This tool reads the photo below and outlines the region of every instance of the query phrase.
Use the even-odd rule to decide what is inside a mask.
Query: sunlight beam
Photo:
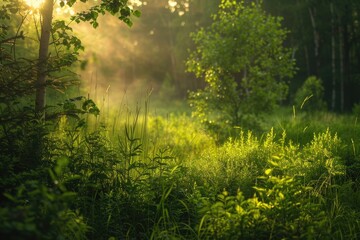
[[[24,0],[25,3],[30,7],[36,10],[40,9],[41,8],[45,1],[46,0]]]

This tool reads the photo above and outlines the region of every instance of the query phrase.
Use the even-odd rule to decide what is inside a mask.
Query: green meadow
[[[255,132],[238,127],[235,134],[225,140],[208,131],[191,117],[185,105],[175,102],[167,109],[159,109],[148,100],[131,109],[125,105],[120,109],[101,112],[98,116],[87,113],[77,117],[63,116],[48,124],[44,132],[44,159],[29,171],[28,167],[37,152],[29,145],[36,134],[37,122],[31,122],[7,130],[3,124],[2,141],[2,163],[1,188],[7,190],[1,201],[9,202],[1,210],[1,232],[3,236],[14,236],[14,240],[35,237],[41,239],[270,239],[358,239],[360,230],[359,213],[360,128],[356,114],[340,115],[326,112],[309,114],[289,108],[279,108],[276,113],[263,117],[262,128]]]

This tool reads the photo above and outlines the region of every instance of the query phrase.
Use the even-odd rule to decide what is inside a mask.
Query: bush
[[[271,131],[263,140],[258,140],[251,135],[228,143],[209,154],[208,165],[199,164],[204,167],[203,175],[212,173],[212,179],[206,187],[212,186],[210,192],[202,191],[203,197],[198,199],[199,214],[203,214],[196,227],[199,239],[331,239],[336,238],[357,239],[356,232],[360,230],[359,213],[355,208],[356,204],[345,195],[349,194],[358,200],[359,194],[353,188],[357,183],[345,178],[345,166],[341,155],[345,146],[336,134],[332,134],[328,130],[322,133],[314,134],[313,140],[304,146],[286,142],[285,132],[280,140],[276,140],[275,136]],[[247,181],[246,174],[251,174],[252,183]],[[254,189],[253,195],[249,196],[249,189]],[[236,181],[225,182],[232,178]],[[236,194],[234,187],[239,187]],[[219,192],[215,196],[210,193]],[[206,179],[205,175],[200,178]],[[220,166],[218,170],[215,166]]]
[[[28,180],[19,186],[14,194],[4,193],[8,200],[0,207],[0,219],[2,219],[2,223],[0,227],[0,237],[3,239],[86,239],[86,234],[89,229],[83,217],[79,212],[71,209],[72,204],[76,197],[76,193],[68,191],[64,186],[61,177],[63,169],[67,163],[67,159],[58,159],[58,163],[54,170],[50,170],[51,186],[48,186],[36,180]]]
[[[324,93],[324,88],[322,84],[322,81],[314,76],[310,76],[312,77],[307,78],[303,84],[300,88],[296,93],[294,101],[296,106],[299,107],[304,110],[310,112],[318,111],[322,111],[326,110],[326,104],[324,100],[323,101]]]
[[[240,191],[234,196],[229,195],[227,191],[219,194],[214,202],[205,200],[203,209],[204,215],[198,227],[198,231],[201,239],[307,239],[328,238],[332,235],[327,227],[329,223],[325,217],[325,213],[321,208],[315,197],[311,193],[311,189],[303,186],[300,179],[294,177],[284,176],[275,176],[270,173],[272,169],[268,169],[265,176],[258,179],[262,182],[256,186],[256,195],[246,199]]]
[[[360,103],[356,103],[358,104],[354,104],[352,111],[355,116],[358,117],[360,116]]]

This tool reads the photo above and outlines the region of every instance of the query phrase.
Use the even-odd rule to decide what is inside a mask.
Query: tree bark
[[[351,29],[353,29],[351,26],[351,20],[349,20],[349,16],[345,14],[342,22],[342,30],[343,50],[343,61],[344,75],[343,73],[344,81],[343,80],[344,88],[343,92],[344,96],[344,103],[348,101],[352,104],[352,101],[347,97],[349,96],[345,96],[345,91],[349,90],[348,89],[348,83],[351,82],[351,70],[352,72],[351,63],[351,45],[350,34]],[[349,108],[349,105],[345,106]],[[345,9],[348,10],[348,8]]]
[[[335,42],[335,33],[336,35],[335,26],[335,22],[334,7],[332,2],[330,3],[331,19],[331,39],[332,65],[332,91],[331,104],[331,108],[334,112],[336,105],[336,61]]]
[[[340,109],[342,113],[344,110],[344,103],[345,105],[344,96],[344,39],[342,23],[340,16],[339,18],[339,29],[338,27],[339,35],[339,54],[340,78]]]
[[[320,67],[320,58],[319,53],[320,43],[320,39],[319,32],[317,28],[316,19],[316,9],[315,7],[313,11],[310,7],[308,9],[312,26],[313,30],[314,47],[314,51],[316,63],[316,73],[317,77],[319,77]]]
[[[41,28],[41,33],[39,50],[38,67],[37,79],[35,85],[36,93],[35,106],[35,110],[36,114],[40,117],[45,117],[45,113],[44,110],[46,102],[45,100],[46,94],[46,79],[47,73],[48,53],[51,30],[53,10],[53,0],[46,0],[44,4],[43,8],[41,12],[42,19]]]

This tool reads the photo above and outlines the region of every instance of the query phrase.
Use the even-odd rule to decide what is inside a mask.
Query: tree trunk
[[[344,110],[344,69],[344,40],[342,22],[340,16],[339,18],[339,29],[338,27],[339,35],[339,57],[340,65],[339,63],[340,69],[340,109],[342,113]]]
[[[52,19],[53,9],[53,0],[46,0],[44,4],[43,8],[41,12],[42,17],[40,42],[39,51],[38,67],[37,80],[35,86],[36,91],[35,110],[39,117],[45,117],[45,113],[44,110],[46,102],[45,103],[46,89],[46,82],[47,70],[48,54],[49,44],[51,32]]]
[[[332,61],[332,93],[331,104],[331,108],[334,112],[336,105],[336,61],[335,42],[335,35],[336,33],[335,28],[335,24],[334,7],[332,2],[330,3],[331,19],[331,43]]]
[[[313,30],[314,47],[314,51],[316,63],[316,73],[317,77],[319,77],[320,67],[320,58],[319,53],[320,43],[320,39],[319,32],[317,28],[316,21],[316,9],[313,10],[309,7],[308,9],[312,26]]]
[[[345,91],[347,91],[348,90],[347,83],[352,81],[351,80],[351,70],[352,72],[351,65],[351,58],[350,60],[351,53],[350,55],[351,49],[351,43],[349,29],[351,32],[351,24],[348,16],[346,15],[345,14],[342,22],[342,26],[343,54],[343,63],[344,75],[343,73],[344,81],[343,80],[344,88],[343,93],[344,99],[344,103],[348,101],[348,102],[352,104],[351,100],[350,102],[348,96],[345,96]],[[349,107],[349,106],[350,105],[346,106]]]

